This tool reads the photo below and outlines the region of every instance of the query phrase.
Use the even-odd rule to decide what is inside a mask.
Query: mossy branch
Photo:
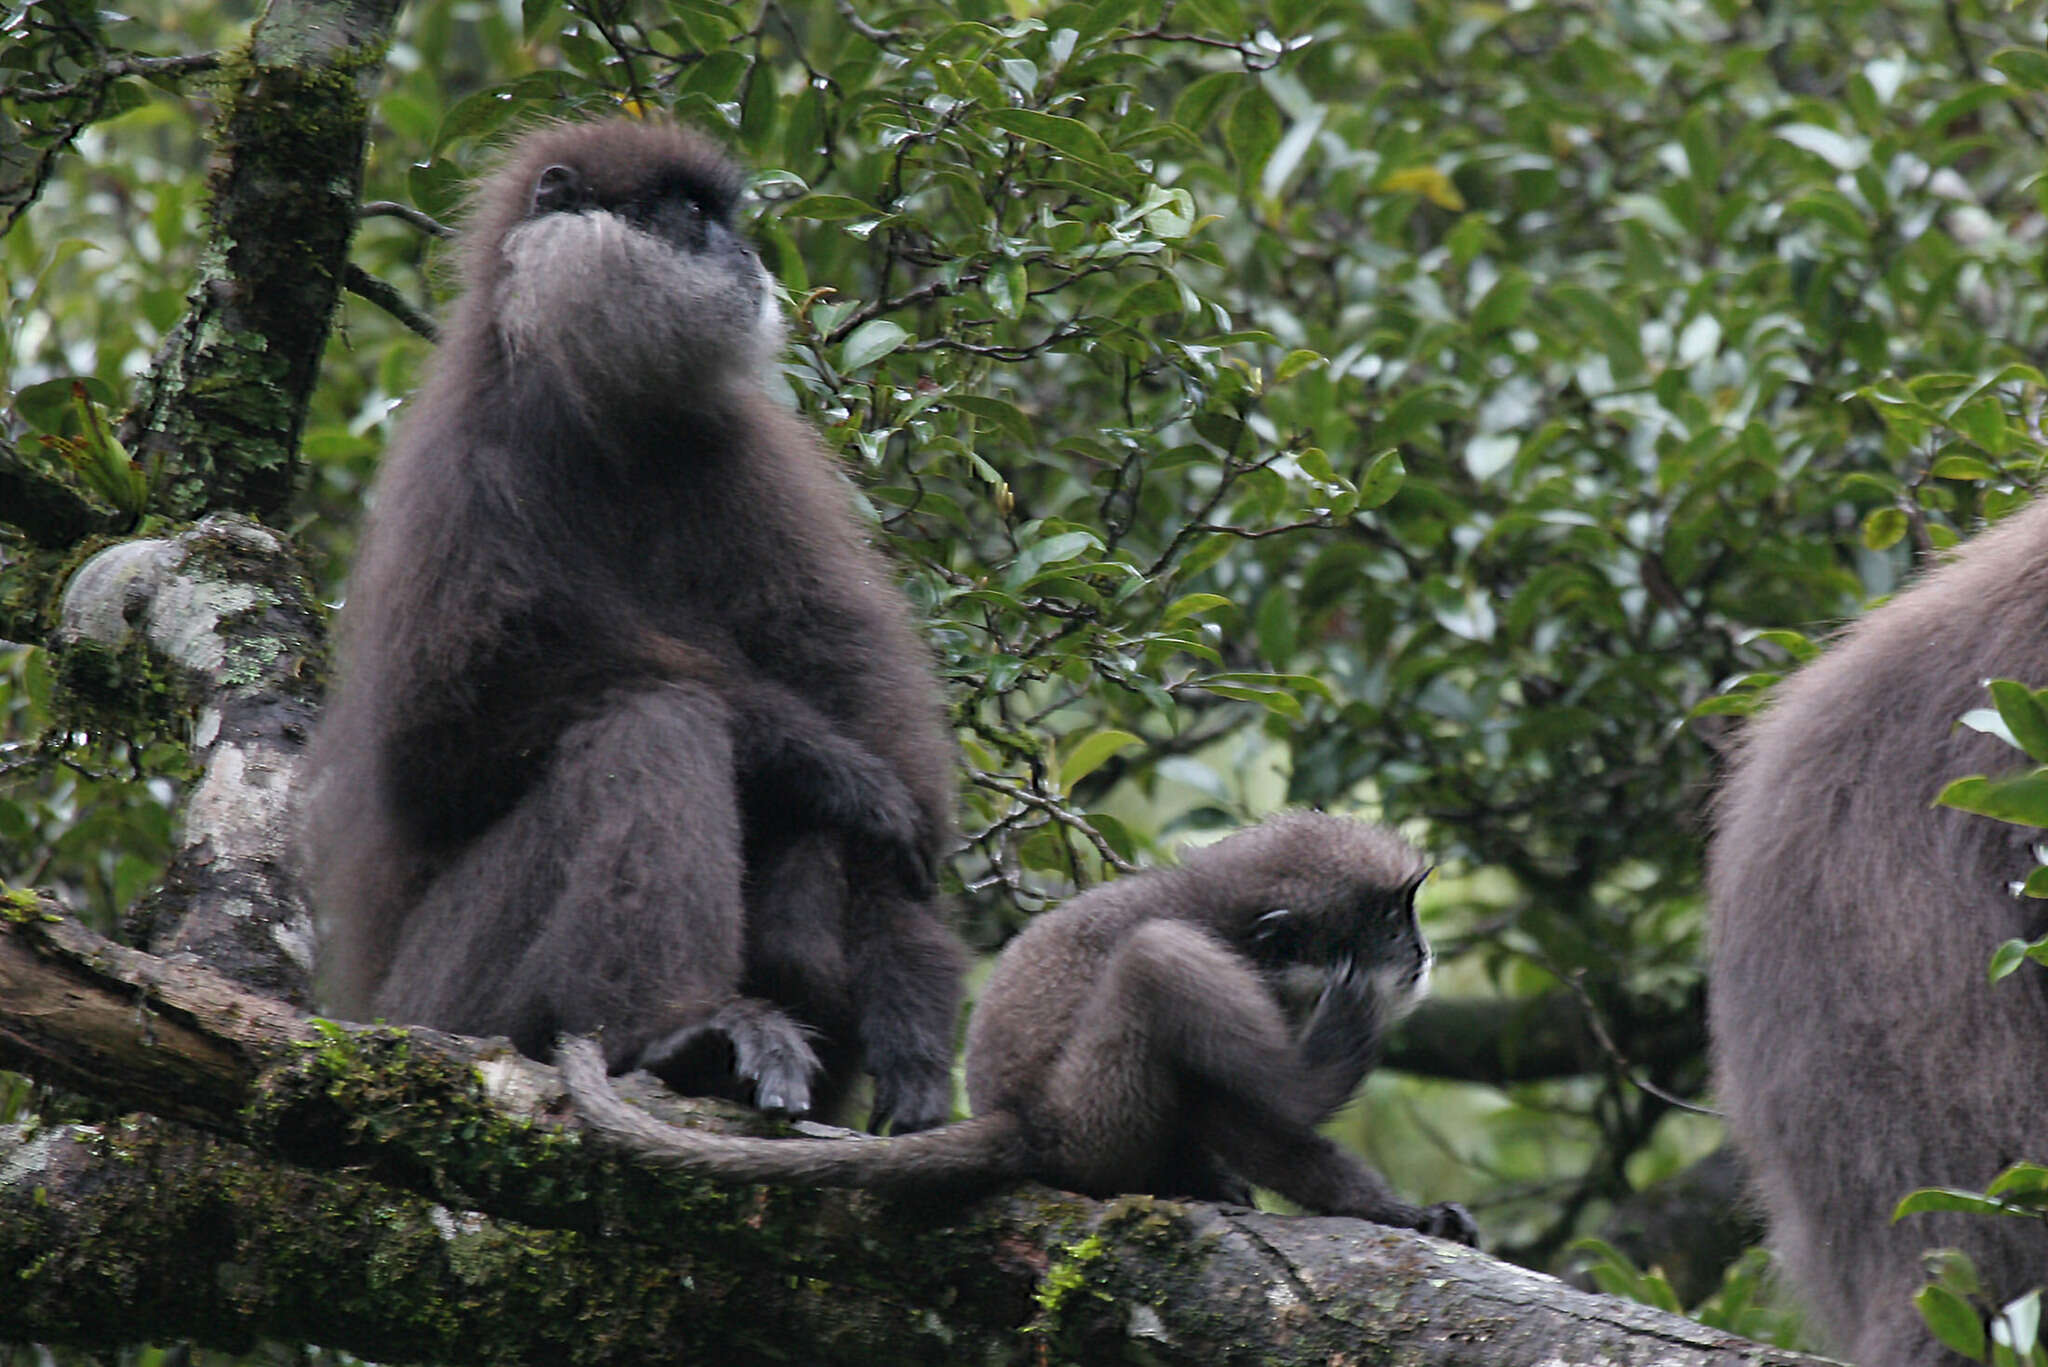
[[[0,1306],[0,1336],[126,1342],[148,1326],[232,1347],[252,1333],[329,1343],[371,1356],[500,1363],[793,1359],[853,1363],[1145,1360],[1187,1364],[1472,1361],[1478,1343],[1488,1363],[1813,1363],[1636,1305],[1585,1293],[1457,1246],[1352,1220],[1289,1217],[1144,1198],[1099,1202],[1030,1186],[985,1201],[886,1201],[867,1193],[732,1187],[643,1168],[585,1144],[552,1072],[493,1042],[312,1020],[195,967],[112,945],[24,893],[0,903],[0,1062],[52,1083],[172,1119],[0,1135],[0,1281],[19,1290]],[[669,1119],[757,1131],[767,1123],[717,1103],[666,1103]],[[161,1318],[114,1315],[109,1286]]]

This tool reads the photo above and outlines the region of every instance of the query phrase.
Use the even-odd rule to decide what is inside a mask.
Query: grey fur
[[[1709,863],[1713,958],[1709,1005],[1720,1100],[1753,1173],[1783,1263],[1840,1351],[1867,1367],[1954,1362],[1924,1330],[1910,1298],[1923,1280],[1921,1250],[1938,1245],[1966,1249],[1999,1302],[2048,1279],[2048,1229],[2034,1221],[1941,1215],[1889,1220],[1899,1197],[1924,1184],[1981,1188],[2007,1163],[2048,1154],[2048,980],[2033,967],[1992,986],[1985,967],[2000,941],[2048,929],[2041,905],[2007,890],[2033,866],[2027,830],[1929,805],[1948,779],[2014,767],[2016,752],[1955,722],[1984,701],[1983,680],[2003,676],[2048,685],[2048,504],[2038,504],[1970,543],[1955,561],[1847,629],[1827,653],[1779,686],[1769,710],[1753,722],[1718,800]]]
[[[589,1058],[565,1051],[565,1069],[581,1115],[599,1130],[684,1169],[731,1180],[906,1188],[1030,1177],[1100,1196],[1130,1191],[1243,1201],[1248,1178],[1318,1212],[1350,1215],[1473,1242],[1471,1218],[1454,1203],[1420,1208],[1398,1199],[1379,1175],[1313,1129],[1346,1101],[1377,1059],[1382,1032],[1421,996],[1430,958],[1412,904],[1427,865],[1412,847],[1384,827],[1311,812],[1292,812],[1189,853],[1178,868],[1160,868],[1096,888],[1036,920],[999,957],[969,1028],[966,1081],[976,1118],[926,1134],[869,1143],[737,1138],[661,1126],[619,1100]],[[1304,963],[1320,969],[1320,993],[1298,1031],[1284,1016],[1276,980]]]
[[[647,1064],[680,1088],[731,1094],[780,1110],[833,1109],[859,1067],[874,1073],[876,1119],[912,1130],[944,1119],[963,956],[931,894],[933,871],[950,844],[952,744],[930,665],[886,564],[866,543],[846,484],[811,432],[767,392],[781,335],[768,275],[732,223],[742,172],[709,140],[670,126],[622,121],[549,127],[525,136],[478,190],[461,251],[465,287],[432,370],[385,458],[340,628],[339,686],[315,743],[308,833],[329,1010],[511,1038],[544,1055],[559,1031],[600,1032],[613,1067]]]

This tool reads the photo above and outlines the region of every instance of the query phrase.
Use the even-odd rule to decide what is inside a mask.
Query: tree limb
[[[1098,1202],[1030,1186],[982,1201],[884,1201],[869,1193],[731,1187],[647,1169],[584,1146],[551,1071],[494,1042],[311,1021],[201,969],[117,947],[19,894],[0,923],[0,1061],[61,1085],[201,1126],[225,1138],[200,1140],[163,1121],[0,1135],[0,1278],[20,1293],[0,1306],[0,1335],[115,1343],[149,1330],[231,1345],[251,1333],[330,1343],[371,1356],[514,1364],[781,1356],[849,1363],[1110,1359],[1137,1351],[1160,1363],[1460,1362],[1517,1363],[1812,1363],[1644,1307],[1591,1294],[1443,1242],[1350,1220],[1288,1217],[1143,1198]],[[759,1129],[768,1123],[721,1104],[657,1102],[672,1119]],[[112,1309],[114,1296],[147,1308],[141,1319]]]

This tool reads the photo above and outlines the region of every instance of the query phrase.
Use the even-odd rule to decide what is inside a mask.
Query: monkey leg
[[[932,899],[907,896],[887,887],[854,886],[848,933],[851,982],[862,1060],[874,1083],[869,1129],[903,1134],[944,1124],[951,1114],[953,1044],[960,1016],[965,954]]]
[[[928,902],[903,896],[895,886],[871,886],[849,873],[843,834],[814,830],[756,840],[750,855],[747,960],[748,990],[785,1004],[824,1033],[819,1049],[826,1061],[820,1110],[842,1098],[857,1064],[874,1078],[869,1127],[903,1133],[937,1126],[950,1116],[952,1040],[960,1002],[961,950]]]
[[[843,935],[845,888],[838,852],[841,837],[836,832],[813,830],[798,834],[749,832],[744,992],[777,1003],[817,1031],[814,1046],[822,1067],[814,1080],[813,1111],[823,1118],[838,1120],[857,1068],[854,1019]]]
[[[647,1062],[680,1090],[769,1095],[798,1110],[806,1103],[814,1059],[801,1029],[764,1003],[738,1004],[744,931],[740,838],[729,712],[708,689],[672,685],[607,696],[598,711],[566,726],[536,779],[506,816],[473,841],[436,877],[408,922],[377,1007],[388,1018],[476,1034],[505,1033],[526,1053],[546,1058],[557,1033],[599,1034],[614,1069]],[[709,1031],[725,1034],[728,1055],[707,1068],[699,1052],[679,1047]]]

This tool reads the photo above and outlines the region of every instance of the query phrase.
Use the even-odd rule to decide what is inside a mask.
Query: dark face
[[[1254,923],[1251,946],[1254,957],[1265,967],[1278,971],[1302,966],[1323,972],[1349,965],[1368,971],[1387,973],[1398,987],[1411,990],[1420,985],[1431,958],[1414,906],[1421,878],[1399,889],[1369,888],[1355,892],[1338,907],[1305,911],[1279,907]]]
[[[737,249],[751,253],[736,227],[738,192],[729,179],[711,180],[684,167],[673,166],[616,187],[603,185],[568,164],[545,166],[535,179],[529,218],[551,213],[605,212],[684,253],[696,255]]]
[[[736,165],[700,140],[658,128],[594,125],[548,133],[533,148],[524,168],[514,168],[517,199],[501,202],[510,220],[496,254],[488,259],[498,327],[513,367],[558,386],[591,414],[629,406],[638,413],[718,404],[731,383],[761,385],[783,340],[771,282],[735,222],[744,180]]]

